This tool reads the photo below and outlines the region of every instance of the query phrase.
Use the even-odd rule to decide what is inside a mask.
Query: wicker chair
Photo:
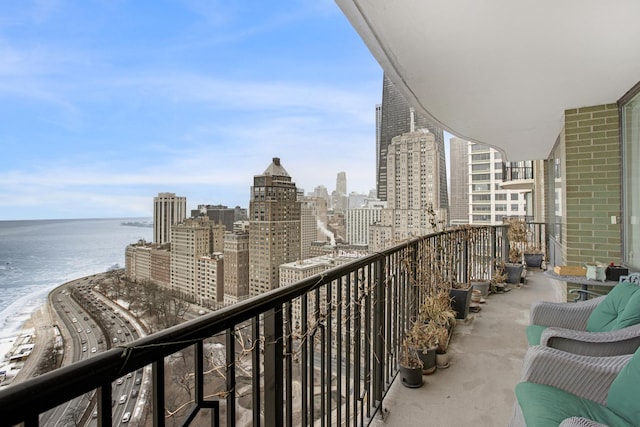
[[[543,346],[534,346],[529,348],[525,357],[521,382],[516,387],[516,400],[509,426],[516,427],[531,425],[558,425],[563,427],[634,426],[640,419],[640,406],[635,403],[640,392],[640,350],[633,355],[605,357],[582,356]]]
[[[574,303],[536,302],[532,304],[530,315],[530,324],[527,328],[527,337],[530,345],[541,345],[556,348],[572,353],[593,356],[610,356],[634,353],[640,346],[640,285],[640,273],[620,277],[620,283],[614,287],[608,295]]]

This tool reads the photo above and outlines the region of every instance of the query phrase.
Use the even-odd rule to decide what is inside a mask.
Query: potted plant
[[[439,326],[434,322],[425,323],[417,320],[412,326],[407,335],[407,342],[410,348],[414,350],[421,362],[422,368],[422,374],[427,375],[432,374],[436,369],[436,364],[435,359],[438,340],[438,330]]]
[[[524,267],[522,263],[522,258],[523,248],[527,241],[527,227],[525,222],[520,219],[509,219],[508,224],[507,235],[509,243],[509,262],[505,264],[505,271],[507,275],[507,283],[511,283],[513,284],[520,283]]]
[[[419,320],[425,323],[434,323],[449,328],[455,324],[455,313],[451,306],[451,300],[447,291],[441,290],[436,294],[425,298],[419,310]]]
[[[509,288],[506,288],[506,283],[507,276],[505,273],[505,262],[497,263],[495,268],[490,282],[490,288],[492,293],[503,293]]]
[[[541,268],[544,257],[543,251],[538,247],[528,246],[524,253],[524,260],[527,267],[537,268]]]
[[[417,354],[416,350],[410,347],[408,338],[405,338],[402,344],[399,363],[400,367],[401,383],[408,388],[418,388],[423,385],[422,370],[422,363]]]
[[[490,281],[485,279],[472,279],[471,281],[471,285],[474,291],[475,290],[476,290],[480,292],[481,297],[487,297],[489,292],[490,286]]]
[[[450,328],[443,326],[439,326],[436,333],[437,337],[436,360],[436,367],[439,369],[444,369],[449,367],[449,356],[447,352],[449,342],[450,334]]]

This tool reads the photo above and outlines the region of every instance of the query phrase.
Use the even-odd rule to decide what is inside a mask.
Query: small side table
[[[587,298],[587,294],[591,291],[588,291],[588,286],[596,286],[613,287],[620,282],[616,281],[601,281],[590,279],[588,279],[584,276],[580,276],[560,275],[556,274],[553,270],[545,270],[544,275],[553,279],[581,285],[581,292],[579,292],[580,296],[576,297],[575,301],[586,300]]]

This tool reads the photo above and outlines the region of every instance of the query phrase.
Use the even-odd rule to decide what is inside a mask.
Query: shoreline
[[[45,348],[55,340],[55,328],[65,339],[70,338],[69,331],[64,327],[59,327],[65,323],[60,322],[51,297],[54,292],[62,288],[74,285],[103,276],[108,272],[105,271],[74,279],[61,284],[50,290],[47,294],[45,302],[35,308],[13,335],[6,337],[0,345],[0,370],[7,370],[13,375],[7,375],[8,385],[0,376],[0,388],[25,381],[32,377],[39,364]],[[18,343],[29,338],[33,350],[19,368],[11,367],[11,363],[7,359],[17,348]],[[67,359],[67,351],[63,358]]]

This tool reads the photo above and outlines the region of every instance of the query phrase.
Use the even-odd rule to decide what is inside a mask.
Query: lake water
[[[0,221],[0,338],[14,335],[34,311],[45,302],[47,294],[56,287],[71,280],[106,271],[115,266],[124,267],[125,251],[126,246],[141,239],[152,241],[153,228],[123,225],[122,222],[143,221],[151,222],[149,218],[126,218],[118,219],[32,220],[28,221]]]

